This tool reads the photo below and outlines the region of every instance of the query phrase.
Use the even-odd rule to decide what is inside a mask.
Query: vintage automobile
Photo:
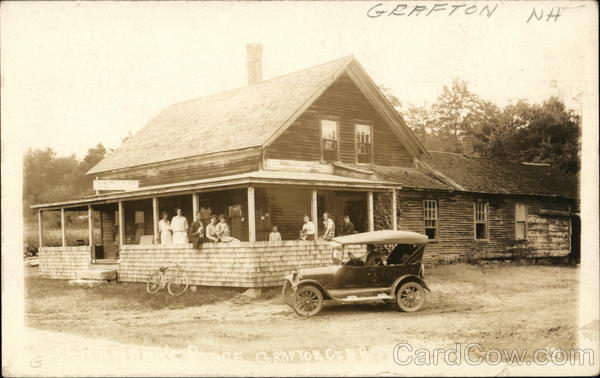
[[[320,312],[325,301],[332,303],[365,302],[379,300],[396,305],[399,310],[409,312],[417,311],[425,304],[426,294],[425,289],[430,290],[423,279],[424,269],[422,262],[425,246],[428,241],[427,235],[407,231],[382,230],[337,237],[332,240],[332,265],[321,267],[295,269],[286,276],[282,292],[283,300],[294,309],[297,314],[308,317]],[[367,245],[367,253],[360,257],[354,256],[346,247],[350,245]]]

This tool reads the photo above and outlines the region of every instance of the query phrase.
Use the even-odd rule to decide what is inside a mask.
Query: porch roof
[[[278,171],[261,170],[252,172],[234,175],[211,178],[182,182],[142,187],[136,190],[98,194],[75,199],[32,205],[31,208],[48,210],[62,208],[86,206],[92,204],[110,203],[126,199],[142,199],[169,194],[177,195],[210,189],[227,188],[252,184],[265,185],[280,185],[303,186],[326,189],[330,188],[339,190],[348,189],[381,190],[398,189],[402,187],[395,182],[346,177],[327,173],[322,173],[287,171]]]

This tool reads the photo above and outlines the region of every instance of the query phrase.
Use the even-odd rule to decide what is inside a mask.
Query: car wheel
[[[406,312],[413,312],[418,311],[422,307],[425,302],[426,296],[425,291],[422,285],[417,282],[413,281],[409,281],[401,285],[396,294],[396,302],[398,306],[399,310]]]
[[[282,290],[282,298],[285,304],[292,306],[292,302],[294,294],[294,291],[292,290],[290,281],[285,280]]]
[[[307,317],[315,315],[322,309],[323,301],[323,296],[320,290],[314,286],[310,285],[306,285],[298,288],[293,296],[292,305],[295,312],[299,315]]]

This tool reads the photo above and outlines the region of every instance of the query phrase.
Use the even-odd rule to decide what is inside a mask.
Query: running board
[[[365,301],[378,300],[382,300],[387,299],[392,300],[395,298],[385,293],[382,293],[375,296],[369,296],[361,297],[353,295],[348,296],[345,298],[338,298],[334,299],[337,301],[344,302],[356,302]]]

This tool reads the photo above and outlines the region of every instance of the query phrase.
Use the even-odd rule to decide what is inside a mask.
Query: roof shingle
[[[338,75],[354,58],[349,56],[260,83],[173,105],[164,110],[136,134],[127,140],[117,149],[109,154],[88,172],[89,174],[143,165],[211,153],[261,146],[270,137],[314,95],[330,85]]]

